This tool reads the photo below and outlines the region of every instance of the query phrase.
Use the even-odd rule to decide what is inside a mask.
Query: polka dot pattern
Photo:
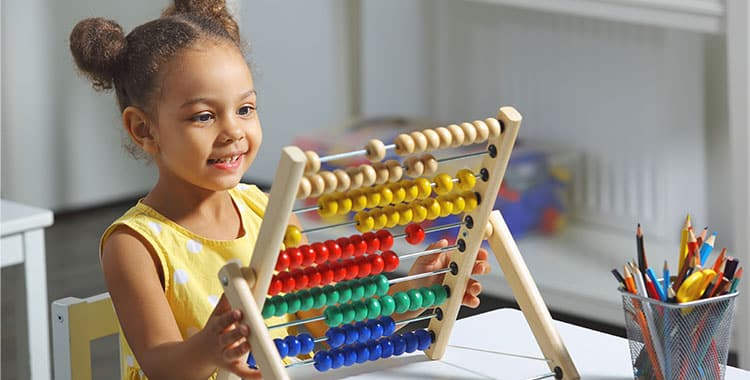
[[[212,308],[215,308],[219,301],[219,297],[215,295],[209,295],[208,297],[208,301]]]
[[[186,246],[188,251],[192,253],[200,253],[202,249],[202,245],[200,242],[191,239],[187,242]]]
[[[150,221],[149,220],[148,225],[156,234],[160,234],[162,229],[162,226],[158,222]]]
[[[189,279],[189,275],[186,271],[181,269],[177,269],[174,273],[174,282],[179,285],[183,285],[187,283]]]

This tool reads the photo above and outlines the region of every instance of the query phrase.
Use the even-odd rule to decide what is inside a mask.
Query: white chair
[[[96,339],[119,334],[117,317],[108,293],[103,293],[98,295],[83,299],[72,297],[68,297],[54,301],[51,306],[51,317],[53,342],[54,380],[88,380],[92,378],[91,342]]]

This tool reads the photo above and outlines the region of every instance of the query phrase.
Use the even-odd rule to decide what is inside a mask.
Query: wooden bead
[[[400,220],[400,213],[393,207],[389,207],[384,209],[384,213],[387,217],[387,221],[385,227],[388,228],[392,228],[399,224]]]
[[[490,132],[489,128],[486,124],[486,123],[480,120],[476,120],[472,122],[476,130],[477,134],[476,142],[481,142],[485,141],[489,138]]]
[[[299,199],[304,199],[310,196],[311,192],[311,183],[309,179],[305,176],[303,176],[300,180],[298,191],[296,197]]]
[[[423,133],[418,131],[410,132],[410,136],[411,136],[415,144],[414,153],[420,153],[426,150],[428,146],[428,142],[427,138]]]
[[[399,134],[394,141],[395,147],[395,152],[400,156],[404,156],[413,153],[415,148],[415,143],[413,139],[410,135],[406,134]]]
[[[460,124],[460,126],[464,133],[465,137],[463,144],[464,145],[470,145],[474,143],[475,143],[477,137],[477,133],[476,129],[473,124],[465,122]]]
[[[420,159],[416,156],[411,156],[404,160],[405,171],[407,176],[415,178],[417,177],[421,177],[424,172],[424,165]]]
[[[484,121],[488,127],[490,133],[489,135],[492,139],[492,137],[496,137],[500,135],[502,131],[501,130],[500,124],[498,120],[494,118],[488,118],[484,120]]]
[[[406,197],[406,190],[398,183],[391,183],[387,185],[391,191],[393,195],[392,203],[395,204],[403,203]]]
[[[427,176],[431,176],[437,171],[438,167],[438,163],[434,156],[430,154],[425,154],[419,157],[424,166],[424,170],[423,175]]]
[[[434,190],[438,195],[442,195],[447,194],[451,192],[453,188],[453,180],[451,176],[445,173],[441,173],[434,177],[433,181],[435,185]]]
[[[419,192],[418,199],[424,199],[429,197],[432,193],[432,187],[430,181],[423,177],[414,179],[414,183],[418,186]]]
[[[382,209],[375,209],[369,211],[369,215],[373,216],[374,221],[374,225],[372,229],[373,230],[378,230],[384,228],[388,221],[388,217],[382,211]]]
[[[456,175],[458,179],[456,186],[459,190],[469,190],[473,189],[476,183],[476,178],[474,174],[471,170],[464,168],[459,170]]]
[[[371,186],[375,183],[377,176],[375,169],[370,165],[364,164],[357,167],[363,175],[362,187],[366,187]]]
[[[389,172],[388,168],[384,163],[380,162],[375,162],[371,164],[375,172],[376,176],[375,180],[375,184],[383,184],[389,181]]]
[[[399,181],[403,176],[403,168],[398,160],[386,160],[385,164],[389,171],[389,175],[388,182],[394,182]]]
[[[448,197],[442,196],[437,198],[438,203],[440,206],[440,217],[446,217],[452,214],[453,209],[454,207],[453,203]]]
[[[352,205],[353,205],[352,199],[342,194],[337,194],[336,199],[337,199],[338,207],[338,215],[345,215],[349,213],[352,209]]]
[[[385,146],[383,142],[377,139],[373,139],[368,142],[366,149],[366,156],[371,162],[375,162],[383,160],[385,158],[386,152]]]
[[[447,128],[450,132],[452,136],[453,141],[451,146],[454,147],[462,146],[465,138],[463,130],[457,125],[456,124],[452,124],[447,127]]]
[[[355,227],[358,231],[362,233],[367,232],[373,230],[375,222],[374,218],[366,212],[360,212],[355,215],[355,219],[356,223]]]
[[[466,204],[464,212],[470,212],[474,210],[478,205],[478,201],[477,196],[474,192],[470,191],[465,191],[461,193],[461,196],[465,198]]]
[[[445,127],[439,127],[435,129],[436,133],[439,135],[440,141],[440,148],[442,149],[447,148],[452,146],[453,138],[451,133],[450,130]]]
[[[425,136],[427,139],[427,150],[435,150],[440,148],[440,137],[438,133],[432,129],[424,129],[422,132]]]
[[[483,240],[485,240],[489,239],[492,235],[494,231],[492,224],[489,222],[488,222],[485,228],[483,236]]]
[[[357,212],[365,209],[367,205],[367,199],[366,192],[362,189],[354,189],[348,193],[348,197],[352,200],[352,210]]]
[[[427,209],[423,204],[416,202],[410,204],[410,206],[412,210],[412,216],[413,214],[412,221],[414,223],[420,223],[426,219],[427,215]]]
[[[327,193],[335,191],[338,186],[338,181],[336,175],[329,171],[323,171],[318,174],[323,178],[324,184],[324,192]]]
[[[351,187],[351,179],[349,175],[345,171],[341,169],[335,169],[332,173],[336,176],[337,182],[337,186],[335,191],[340,192],[348,191]]]
[[[404,225],[412,222],[413,218],[413,211],[411,206],[405,203],[401,203],[395,206],[396,211],[400,214],[399,224]]]
[[[377,190],[380,194],[381,199],[380,200],[380,206],[385,206],[391,204],[393,201],[393,197],[394,195],[391,189],[386,185],[381,185],[376,188]]]
[[[318,198],[318,212],[321,217],[329,217],[337,214],[338,210],[338,201],[330,194],[325,194]]]
[[[411,202],[417,198],[419,194],[419,187],[412,181],[406,180],[402,180],[398,182],[398,183],[401,188],[405,190],[404,202]]]
[[[450,198],[453,204],[453,209],[452,214],[455,215],[461,214],[465,210],[466,202],[465,198],[459,194],[450,194]]]
[[[380,205],[381,197],[380,193],[374,188],[368,188],[370,189],[365,189],[367,197],[367,208],[372,208],[376,207]]]
[[[351,167],[345,170],[350,179],[350,185],[349,189],[354,189],[362,187],[364,179],[364,175],[360,169],[356,167]]]
[[[305,156],[306,156],[305,171],[306,174],[310,174],[315,173],[319,171],[321,166],[320,158],[316,152],[308,150],[304,152]]]
[[[421,202],[427,210],[427,214],[426,219],[429,220],[434,220],[440,216],[440,205],[435,198],[424,198]]]
[[[325,189],[325,182],[320,174],[316,173],[317,174],[312,174],[307,176],[311,184],[311,192],[309,196],[316,197],[324,193]]]
[[[301,242],[302,236],[300,229],[294,225],[288,225],[285,233],[284,240],[284,244],[287,248],[296,247]]]

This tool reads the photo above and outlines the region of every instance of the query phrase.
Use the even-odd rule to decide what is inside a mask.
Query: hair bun
[[[240,40],[239,27],[229,11],[225,0],[174,0],[174,4],[166,9],[162,14],[164,16],[169,16],[189,13],[198,14],[215,20],[219,22],[229,34],[235,42],[239,44]]]
[[[95,89],[99,90],[112,88],[117,67],[123,58],[127,47],[127,41],[121,26],[114,21],[102,18],[89,18],[77,23],[70,34],[70,48],[78,69],[91,80]]]

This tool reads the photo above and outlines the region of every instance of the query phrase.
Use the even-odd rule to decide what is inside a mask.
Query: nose
[[[228,118],[223,124],[221,134],[222,141],[226,143],[237,141],[244,139],[244,133],[240,123],[232,118]]]

